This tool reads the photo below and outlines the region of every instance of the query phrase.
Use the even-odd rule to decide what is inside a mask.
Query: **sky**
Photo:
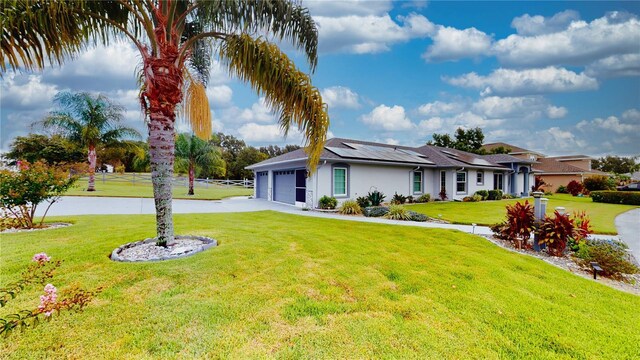
[[[640,2],[546,2],[360,1],[315,1],[302,1],[309,9],[319,29],[319,56],[317,70],[309,75],[328,106],[331,123],[328,137],[341,137],[412,146],[423,145],[435,133],[453,133],[456,128],[482,128],[487,143],[501,141],[551,155],[583,154],[592,156],[615,155],[640,155]],[[13,138],[40,130],[30,126],[53,110],[52,98],[59,91],[86,91],[105,94],[126,108],[125,124],[146,133],[139,106],[135,74],[140,58],[133,47],[125,42],[92,48],[60,67],[49,67],[41,72],[7,72],[0,79],[0,150],[7,151]],[[285,140],[277,124],[277,118],[265,105],[263,99],[243,83],[230,77],[221,63],[214,61],[207,90],[212,113],[214,130],[234,135],[254,146],[273,144],[302,144],[301,134],[293,130]],[[287,44],[281,44],[282,49],[307,73],[308,68],[303,55]],[[180,121],[179,130],[188,132],[188,127]]]

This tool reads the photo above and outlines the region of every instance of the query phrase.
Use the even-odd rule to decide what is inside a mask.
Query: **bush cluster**
[[[561,185],[557,188],[556,193],[560,193],[565,194],[569,193],[566,186],[562,185]]]
[[[385,215],[389,212],[389,208],[385,206],[369,206],[371,207],[366,207],[363,211],[363,215],[367,217],[380,217]]]
[[[391,203],[392,204],[396,205],[400,205],[404,204],[407,200],[407,197],[401,194],[399,194],[396,192],[392,198]]]
[[[465,202],[478,202],[482,201],[482,196],[477,194],[475,194],[471,196],[464,197],[462,201]]]
[[[413,211],[409,211],[410,219],[411,221],[422,222],[426,222],[428,219],[429,218],[425,215],[421,213],[418,213]]]
[[[489,190],[488,192],[487,199],[490,200],[501,200],[503,195],[502,191],[500,190]]]
[[[329,209],[327,210],[335,209],[337,205],[337,199],[334,197],[330,197],[325,195],[319,199],[319,207],[322,209]]]
[[[407,209],[404,206],[400,205],[391,205],[388,209],[388,213],[384,216],[389,219],[396,220],[405,220],[403,221],[411,220],[411,215]]]
[[[625,244],[618,241],[608,240],[587,240],[579,245],[579,248],[576,254],[583,266],[588,267],[591,262],[597,262],[603,270],[602,275],[619,278],[621,274],[631,274],[636,273],[640,270],[629,259],[626,250],[627,248]]]
[[[614,179],[604,175],[597,175],[595,176],[588,177],[583,181],[583,185],[589,192],[604,190],[615,190],[615,183]]]
[[[357,201],[353,200],[347,200],[342,203],[342,204],[339,210],[340,214],[351,215],[357,215],[362,213],[362,210],[360,206]]]
[[[432,200],[430,194],[424,194],[415,199],[416,204],[417,203],[426,203]]]
[[[611,191],[593,191],[590,195],[594,202],[609,203],[617,204],[636,205],[640,205],[640,192]]]
[[[576,196],[584,191],[584,187],[582,183],[575,180],[571,180],[573,181],[569,182],[566,188],[568,193],[570,193],[572,196]]]
[[[479,190],[475,192],[475,195],[479,195],[480,196],[482,201],[487,200],[489,195],[489,192],[486,190]]]

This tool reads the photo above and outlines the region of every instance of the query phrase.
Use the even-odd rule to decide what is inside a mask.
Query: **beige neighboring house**
[[[509,155],[528,160],[534,161],[532,169],[536,176],[540,176],[546,182],[545,190],[555,192],[559,186],[565,186],[573,180],[581,182],[587,177],[597,175],[610,175],[608,174],[591,168],[593,158],[585,155],[549,156],[530,150],[502,142],[483,144],[483,148],[488,151],[497,148],[502,147],[510,149]]]

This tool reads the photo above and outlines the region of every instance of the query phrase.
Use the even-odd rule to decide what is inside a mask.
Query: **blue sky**
[[[452,132],[458,127],[482,127],[488,142],[503,141],[552,155],[583,153],[595,156],[607,154],[640,155],[640,2],[468,2],[304,1],[319,26],[320,52],[318,67],[312,78],[328,105],[331,119],[330,135],[407,145],[419,145],[429,140],[432,133]],[[139,110],[134,72],[139,59],[134,49],[126,44],[116,44],[108,48],[95,48],[58,68],[49,68],[39,73],[8,73],[0,80],[1,128],[0,148],[5,151],[14,137],[28,133],[30,124],[42,118],[51,108],[51,98],[60,90],[101,92],[125,106],[127,123],[145,133]],[[273,115],[247,86],[228,77],[220,64],[214,62],[208,91],[214,120],[214,129],[235,135],[252,145],[301,143],[301,136],[295,132],[283,140]],[[301,68],[306,69],[303,57],[284,45],[285,49]]]

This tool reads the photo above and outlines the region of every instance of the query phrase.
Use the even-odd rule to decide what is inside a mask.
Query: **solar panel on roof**
[[[434,163],[415,153],[416,155],[390,147],[385,147],[357,144],[348,144],[343,144],[352,148],[348,148],[326,147],[326,149],[342,157],[347,158],[374,160],[409,163],[430,164]]]

